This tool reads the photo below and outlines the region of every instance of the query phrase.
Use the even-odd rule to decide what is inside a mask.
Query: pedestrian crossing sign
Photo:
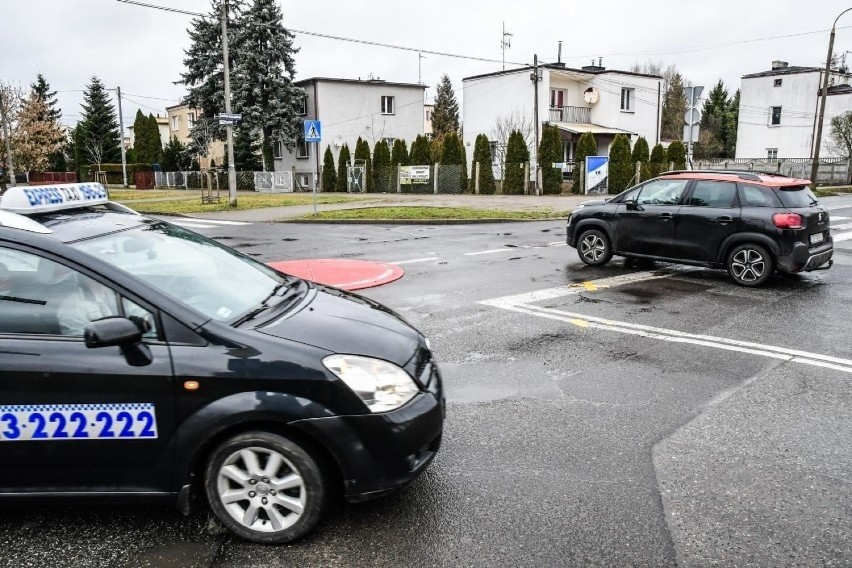
[[[304,138],[305,142],[321,142],[321,122],[317,120],[304,120]]]

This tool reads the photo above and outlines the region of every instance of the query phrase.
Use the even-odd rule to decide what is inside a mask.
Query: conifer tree
[[[506,152],[506,157],[505,172],[502,189],[504,194],[523,194],[525,186],[524,165],[529,162],[530,158],[529,150],[523,135],[519,130],[513,130],[509,137]]]
[[[649,146],[646,139],[640,136],[634,145],[632,153],[632,160],[634,163],[634,168],[636,162],[640,162],[641,182],[651,178],[650,172],[649,159],[650,155]]]
[[[623,134],[617,134],[614,139],[609,154],[609,181],[608,185],[610,193],[618,194],[627,189],[634,174],[635,167],[632,161],[631,150],[629,140],[627,136]]]
[[[465,157],[461,140],[456,132],[449,132],[443,136],[440,161],[441,166],[454,166],[460,170],[457,183],[452,184],[447,188],[451,192],[462,192],[467,187],[466,177]]]
[[[330,146],[328,145],[324,154],[322,175],[321,182],[321,190],[325,192],[331,192],[335,191],[337,183],[337,176],[335,167],[333,154]]]
[[[650,177],[656,177],[667,170],[668,166],[668,160],[665,148],[661,144],[657,144],[651,151],[649,161]]]
[[[262,170],[260,151],[260,146],[254,133],[247,127],[242,125],[235,129],[234,140],[234,159],[235,169],[241,171],[257,171]]]
[[[538,159],[541,170],[542,184],[542,194],[560,194],[562,191],[562,171],[553,167],[552,164],[562,161],[563,153],[563,147],[561,135],[558,128],[549,124],[545,124],[542,131],[541,141],[539,147]]]
[[[347,144],[343,144],[340,150],[338,158],[338,167],[336,179],[336,190],[342,192],[348,191],[348,167],[351,166],[351,155]]]
[[[475,169],[477,162],[480,166],[479,177],[479,193],[490,195],[496,193],[496,186],[493,174],[492,164],[492,160],[489,141],[485,134],[479,134],[475,140],[471,181],[472,188],[475,183]]]
[[[394,142],[391,154],[391,165],[394,166],[401,165],[405,166],[409,165],[409,155],[407,145],[404,139],[396,139]]]
[[[148,123],[148,140],[150,155],[151,158],[153,158],[152,163],[158,163],[162,157],[163,147],[163,142],[160,135],[160,130],[156,118],[153,114],[149,114],[147,119]]]
[[[663,106],[661,116],[661,137],[665,139],[674,140],[681,140],[683,133],[683,119],[688,107],[688,103],[684,88],[683,77],[678,73],[674,73],[668,83],[664,97]]]
[[[363,161],[365,163],[365,167],[362,190],[368,192],[373,192],[371,155],[368,142],[367,142],[359,137],[356,143],[354,159]]]
[[[668,160],[674,164],[674,170],[682,170],[686,169],[686,149],[684,144],[679,140],[675,140],[670,145],[668,149]]]
[[[450,132],[458,132],[459,128],[459,106],[453,90],[451,81],[448,75],[444,74],[441,78],[437,88],[436,96],[434,106],[432,113],[432,119],[433,137],[437,139]]]
[[[587,132],[580,136],[574,155],[573,184],[572,193],[580,193],[581,189],[581,184],[585,171],[585,158],[589,156],[593,156],[597,154],[597,144],[594,137],[591,133]],[[586,189],[584,185],[582,189]]]
[[[55,91],[51,91],[49,85],[43,75],[40,72],[37,76],[36,82],[31,85],[31,91],[36,94],[37,98],[45,104],[46,110],[43,116],[38,116],[39,120],[52,125],[52,129],[55,127],[52,143],[56,144],[57,150],[51,154],[47,168],[50,171],[65,171],[67,168],[67,162],[65,157],[64,146],[66,142],[66,137],[62,132],[60,127],[61,121],[61,113]]]
[[[388,192],[390,187],[390,171],[391,157],[390,150],[386,141],[382,139],[375,142],[372,158],[372,170],[373,182],[372,187],[375,192]]]
[[[97,77],[93,76],[84,93],[83,111],[81,123],[82,127],[81,148],[89,164],[119,163],[121,153],[119,144],[121,139],[115,110],[104,86]]]
[[[43,99],[33,90],[24,102],[17,115],[16,127],[11,135],[12,141],[12,154],[15,165],[23,172],[45,172],[50,164],[51,157],[60,150],[61,140],[61,134],[58,123],[50,117],[49,108]]]
[[[432,165],[433,163],[429,141],[424,135],[418,135],[412,145],[410,156],[410,165]]]

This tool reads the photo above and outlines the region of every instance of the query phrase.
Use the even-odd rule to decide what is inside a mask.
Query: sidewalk
[[[551,195],[545,196],[523,195],[492,195],[378,194],[362,194],[367,199],[347,203],[329,204],[317,204],[317,211],[326,211],[387,206],[460,207],[487,209],[498,211],[533,211],[542,210],[565,211],[573,209],[580,203],[594,198],[593,196],[577,195]],[[313,205],[297,205],[246,210],[187,214],[188,217],[247,222],[271,222],[291,219],[311,214],[313,210]],[[353,195],[349,194],[323,193],[322,195]]]

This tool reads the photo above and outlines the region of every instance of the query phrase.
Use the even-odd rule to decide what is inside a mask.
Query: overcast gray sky
[[[851,0],[772,1],[738,0],[598,0],[591,2],[492,0],[488,1],[436,0],[425,2],[370,0],[343,2],[283,0],[285,25],[291,28],[500,60],[501,22],[514,35],[506,60],[531,63],[534,52],[544,61],[556,60],[557,40],[563,40],[563,60],[570,66],[586,65],[592,57],[603,56],[606,68],[627,69],[633,62],[651,60],[676,64],[689,80],[709,87],[721,77],[733,93],[743,74],[769,69],[772,59],[788,60],[791,65],[822,65],[827,50],[828,32],[717,47],[721,44],[829,29],[837,14],[852,6]],[[127,98],[123,112],[127,124],[141,105],[144,112],[161,112],[180,98],[184,88],[172,83],[179,79],[190,17],[125,4],[112,0],[1,0],[0,29],[3,56],[0,62],[0,80],[29,85],[40,71],[58,92],[65,124],[74,124],[80,117],[81,90],[94,73],[110,87],[120,85]],[[391,81],[416,82],[418,78],[418,54],[298,35],[297,78],[320,76],[354,78],[372,75]],[[431,55],[422,61],[424,83],[434,86],[442,73],[448,73],[458,90],[464,76],[499,70],[501,64],[463,60]],[[852,12],[841,18],[834,52],[852,49]],[[146,0],[192,11],[208,12],[210,0]]]

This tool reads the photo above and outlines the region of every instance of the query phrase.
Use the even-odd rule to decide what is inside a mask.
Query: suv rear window
[[[788,208],[802,208],[811,206],[817,204],[817,200],[811,191],[807,186],[800,186],[798,187],[780,188],[775,192],[784,206]]]
[[[744,207],[780,207],[780,203],[774,192],[770,189],[764,186],[753,185],[749,184],[740,184],[740,205]]]

